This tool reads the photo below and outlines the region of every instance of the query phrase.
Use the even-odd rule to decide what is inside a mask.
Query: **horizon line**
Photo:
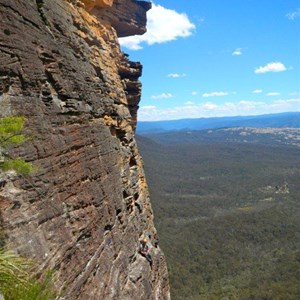
[[[184,118],[174,119],[154,120],[141,120],[137,119],[137,123],[141,123],[141,122],[145,123],[156,122],[170,122],[174,121],[191,120],[208,119],[212,119],[231,118],[239,118],[243,117],[245,118],[250,117],[269,116],[274,115],[293,114],[293,113],[300,114],[300,110],[298,111],[292,111],[273,113],[267,113],[243,115],[235,115],[229,116],[231,115],[217,116],[202,117],[194,118],[196,117],[190,118]]]

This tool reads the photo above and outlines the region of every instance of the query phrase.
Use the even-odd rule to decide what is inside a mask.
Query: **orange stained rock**
[[[108,115],[104,116],[104,122],[106,126],[116,126],[116,121],[110,116],[106,116]]]
[[[85,5],[87,10],[90,11],[95,7],[111,7],[113,3],[113,0],[81,0],[83,1]]]

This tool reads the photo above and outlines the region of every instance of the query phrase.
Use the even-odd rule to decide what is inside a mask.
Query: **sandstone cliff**
[[[56,285],[63,299],[169,299],[169,289],[165,259],[159,247],[152,247],[153,267],[137,252],[140,237],[147,236],[151,245],[157,237],[141,159],[138,152],[134,136],[136,117],[141,90],[139,79],[142,68],[141,63],[131,62],[120,50],[117,37],[145,33],[146,12],[150,7],[150,3],[131,0],[11,0],[0,0],[0,115],[22,115],[26,117],[26,134],[31,135],[33,140],[14,150],[13,154],[33,163],[38,169],[34,175],[25,178],[11,174],[0,173],[0,221],[6,235],[5,243],[17,252],[33,259],[39,263],[38,274],[50,268],[55,270],[57,280]]]

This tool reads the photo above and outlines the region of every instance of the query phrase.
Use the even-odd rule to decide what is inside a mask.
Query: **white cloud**
[[[204,97],[218,97],[230,95],[229,94],[228,92],[224,92],[220,91],[222,92],[217,92],[205,93],[201,96]]]
[[[190,105],[194,105],[195,103],[191,101],[187,101],[186,103],[185,101],[185,105],[190,106]]]
[[[142,42],[151,45],[157,43],[163,43],[175,40],[181,37],[187,37],[191,35],[196,27],[189,19],[187,15],[183,13],[179,13],[174,10],[168,9],[160,5],[157,5],[153,3],[151,8],[147,13],[147,32],[143,35],[137,36],[131,36],[119,39],[121,45],[129,49],[133,50],[137,50],[142,49]]]
[[[271,92],[267,93],[267,96],[278,96],[281,94],[278,92]]]
[[[264,91],[260,89],[256,89],[251,92],[254,94],[259,94],[263,92]]]
[[[297,99],[283,99],[277,100],[273,102],[272,106],[276,106],[287,107],[287,105],[295,105],[295,107],[289,111],[299,111],[300,109],[300,97],[299,99],[295,98]]]
[[[286,17],[290,20],[293,20],[299,17],[300,17],[300,9],[299,7],[296,11],[288,13],[287,15],[286,13]]]
[[[163,94],[155,95],[151,96],[152,99],[168,99],[173,97],[173,94],[169,93],[161,93]]]
[[[233,57],[234,56],[238,56],[242,55],[242,48],[238,48],[236,49],[232,52]]]
[[[269,72],[279,72],[286,71],[287,69],[283,63],[279,62],[271,62],[264,66],[261,66],[255,69],[255,73],[257,74],[261,74]]]
[[[195,104],[191,102],[187,102],[183,105],[172,108],[160,109],[155,106],[142,106],[138,112],[138,120],[141,121],[168,120],[172,120],[186,118],[193,118],[214,117],[252,115],[287,112],[292,111],[300,111],[300,98],[294,98],[292,99],[283,99],[267,102],[244,100],[237,102],[228,102],[220,104],[209,102]]]
[[[203,104],[203,108],[206,110],[213,110],[217,108],[217,105],[213,103],[209,102]]]
[[[300,92],[292,92],[288,94],[291,96],[300,96]]]
[[[146,106],[143,106],[142,109],[145,110],[155,110],[156,108],[156,106],[150,105]]]
[[[192,91],[192,96],[195,96],[199,93],[197,91]]]
[[[181,74],[177,73],[171,73],[167,75],[167,77],[174,78],[186,77],[187,75],[184,73]]]

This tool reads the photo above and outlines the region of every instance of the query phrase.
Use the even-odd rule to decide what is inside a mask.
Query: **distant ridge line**
[[[246,116],[222,117],[201,118],[193,119],[181,119],[177,120],[155,121],[142,121],[138,122],[137,129],[137,133],[155,133],[171,131],[192,130],[197,130],[212,129],[228,127],[254,127],[263,128],[268,127],[281,128],[285,127],[296,128],[300,128],[300,112],[284,112],[286,113],[269,114]]]

